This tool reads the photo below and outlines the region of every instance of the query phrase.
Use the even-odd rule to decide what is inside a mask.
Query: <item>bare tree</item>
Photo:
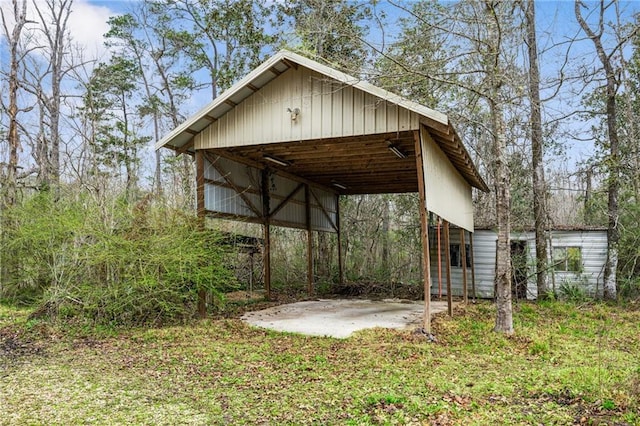
[[[510,173],[507,161],[506,134],[504,120],[504,105],[501,90],[504,83],[503,79],[504,69],[501,57],[502,51],[502,32],[501,13],[498,2],[484,1],[484,16],[486,28],[486,38],[478,40],[478,50],[486,67],[487,91],[485,96],[490,108],[494,158],[493,167],[495,192],[496,196],[497,242],[495,279],[497,313],[495,327],[495,331],[507,333],[513,333],[512,302],[511,284],[512,278],[510,244]]]
[[[603,37],[605,33],[605,12],[612,6],[617,6],[617,2],[613,1],[605,4],[604,0],[600,0],[597,7],[598,21],[594,28],[588,24],[582,14],[583,9],[589,9],[582,0],[575,0],[574,10],[577,21],[586,35],[593,43],[597,55],[602,65],[602,70],[605,80],[605,106],[608,146],[608,157],[606,162],[608,170],[607,184],[608,188],[607,216],[608,226],[607,230],[608,240],[607,258],[604,274],[604,299],[617,299],[617,273],[619,257],[619,243],[620,237],[618,224],[620,215],[618,202],[620,185],[620,168],[617,99],[617,92],[621,85],[614,62],[616,56],[627,42],[637,33],[638,27],[634,26],[630,33],[618,38],[618,43],[607,52],[603,43]]]
[[[9,61],[10,65],[8,77],[8,105],[6,109],[9,121],[7,134],[8,150],[8,158],[6,175],[3,184],[5,188],[4,201],[5,205],[15,205],[17,195],[17,175],[19,160],[19,152],[21,148],[18,117],[20,110],[18,103],[18,95],[20,87],[20,81],[19,70],[21,61],[26,53],[20,50],[20,45],[23,29],[28,22],[27,17],[27,0],[12,0],[14,26],[10,29],[9,17],[5,15],[5,9],[0,8],[0,13],[5,37],[9,46]]]
[[[535,0],[526,0],[525,12],[529,63],[529,95],[531,106],[531,142],[533,173],[533,196],[536,256],[536,277],[538,298],[545,298],[548,292],[547,277],[547,242],[548,238],[546,201],[547,197],[546,185],[544,173],[543,152],[544,145],[542,127],[540,91],[540,76],[538,60],[535,13]]]
[[[511,282],[510,230],[511,226],[510,199],[511,195],[506,120],[508,108],[517,104],[522,95],[516,88],[522,85],[515,60],[517,56],[515,36],[521,34],[514,20],[514,6],[507,2],[466,0],[447,6],[435,5],[417,13],[415,8],[410,9],[397,5],[420,23],[419,33],[434,35],[440,44],[444,43],[449,49],[441,49],[433,64],[423,64],[424,58],[409,54],[398,56],[378,52],[421,85],[426,82],[434,87],[440,87],[443,92],[450,91],[448,96],[466,100],[467,108],[486,115],[487,119],[475,121],[474,133],[485,133],[488,137],[491,152],[486,160],[493,179],[498,237],[495,281],[497,314],[495,328],[496,332],[513,333]],[[399,51],[412,51],[408,48]]]
[[[41,184],[58,189],[60,181],[60,154],[61,134],[60,130],[62,99],[61,84],[67,72],[64,61],[68,44],[67,24],[71,11],[73,0],[47,0],[44,4],[44,9],[42,2],[32,1],[40,24],[40,28],[46,42],[43,48],[47,57],[48,67],[46,72],[49,76],[50,94],[46,95],[43,89],[39,91],[47,113],[49,131],[47,136],[42,138],[39,143],[43,145],[38,148],[39,155],[40,178]]]

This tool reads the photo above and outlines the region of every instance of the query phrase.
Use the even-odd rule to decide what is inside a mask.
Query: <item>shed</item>
[[[460,228],[473,232],[472,188],[489,191],[451,123],[446,115],[398,96],[364,81],[289,51],[281,51],[269,59],[161,140],[156,145],[196,156],[197,208],[199,215],[240,220],[263,224],[265,245],[264,264],[265,289],[270,296],[270,226],[275,225],[308,230],[309,292],[312,285],[312,231],[337,233],[340,274],[342,280],[339,197],[343,195],[418,192],[420,196],[425,286],[425,294],[429,294],[429,286],[427,209]],[[425,297],[426,321],[429,313],[429,298]]]
[[[564,288],[576,288],[590,296],[601,296],[603,289],[603,273],[606,260],[607,246],[607,229],[595,228],[557,227],[549,231],[549,238],[547,244],[549,271],[547,276],[549,288],[560,292]],[[516,298],[537,299],[537,290],[535,270],[536,254],[534,230],[511,231],[511,255],[514,268],[512,290]],[[476,229],[473,235],[473,263],[475,283],[475,293],[470,295],[482,298],[494,298],[494,288],[497,232],[491,229]],[[450,239],[449,250],[449,263],[451,274],[451,288],[453,296],[463,296],[462,276],[461,241],[458,233],[453,232]],[[432,232],[431,256],[432,274],[434,281],[432,295],[447,295],[446,286],[441,283],[447,278],[441,272],[446,268],[445,257],[442,252],[438,256],[436,239],[437,232]],[[467,263],[470,275],[471,267],[467,258]],[[471,250],[470,246],[466,242],[466,249]],[[440,274],[437,268],[440,262]],[[438,280],[438,276],[443,276],[442,280]]]

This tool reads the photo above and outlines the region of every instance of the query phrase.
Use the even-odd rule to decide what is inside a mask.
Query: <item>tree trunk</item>
[[[42,183],[46,186],[52,186],[57,195],[59,190],[60,172],[60,145],[61,141],[59,128],[60,122],[62,94],[61,89],[61,84],[64,77],[63,63],[67,24],[71,11],[73,0],[47,0],[46,5],[48,12],[42,13],[36,1],[34,6],[44,30],[44,34],[47,39],[49,52],[51,96],[46,102],[46,108],[49,114],[48,118],[50,131],[49,138],[49,151],[46,156],[46,164],[38,166],[48,168],[47,172],[42,175],[48,180]]]
[[[20,142],[18,130],[18,114],[19,110],[17,102],[17,98],[19,87],[19,78],[18,74],[19,66],[19,44],[22,30],[26,22],[26,0],[19,4],[17,0],[13,0],[13,18],[15,21],[15,25],[10,35],[7,27],[5,27],[5,34],[8,40],[9,46],[9,59],[10,63],[9,80],[9,103],[7,112],[9,120],[9,126],[7,136],[9,148],[9,155],[6,176],[6,182],[2,182],[5,187],[4,205],[15,205],[17,196],[17,173],[19,157]],[[2,12],[2,21],[5,22],[5,16]]]
[[[536,255],[536,278],[538,299],[544,298],[548,295],[547,273],[547,216],[546,207],[546,190],[543,159],[543,146],[540,91],[540,79],[538,61],[536,29],[535,24],[535,5],[534,0],[527,0],[526,10],[527,37],[529,61],[529,90],[531,106],[531,128],[533,179],[533,195]]]
[[[507,152],[504,118],[504,106],[501,97],[501,91],[503,74],[500,66],[501,40],[501,29],[495,3],[485,2],[485,14],[487,25],[487,39],[488,49],[484,58],[491,67],[487,71],[487,78],[489,83],[487,100],[490,108],[491,124],[493,135],[493,166],[496,203],[497,241],[495,281],[497,314],[496,318],[495,331],[509,334],[513,333],[512,302],[512,296],[511,287],[512,275],[510,245],[510,173],[506,156]]]
[[[619,217],[618,199],[620,166],[619,153],[619,142],[617,124],[617,110],[616,95],[618,83],[612,61],[612,56],[617,50],[607,54],[602,43],[605,8],[601,2],[599,9],[600,15],[598,33],[593,31],[582,17],[580,9],[583,5],[580,0],[576,0],[574,7],[576,17],[585,34],[592,40],[597,54],[603,66],[606,80],[606,117],[609,147],[609,155],[607,160],[608,172],[608,205],[607,209],[608,223],[607,234],[608,238],[607,257],[604,273],[604,299],[613,300],[617,298],[617,278],[619,231],[618,227]]]
[[[389,242],[390,220],[390,199],[387,197],[383,197],[382,202],[383,202],[382,223],[382,262],[382,271],[384,280],[389,281],[391,277],[390,271],[389,252]]]
[[[495,186],[496,198],[496,213],[498,237],[497,242],[495,279],[497,313],[494,331],[508,333],[513,333],[512,303],[511,280],[512,276],[511,269],[510,236],[510,183],[508,165],[505,157],[506,151],[506,140],[501,105],[496,100],[490,100],[492,125],[493,130]]]

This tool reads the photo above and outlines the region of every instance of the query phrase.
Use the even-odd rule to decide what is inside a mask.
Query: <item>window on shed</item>
[[[461,250],[461,244],[450,244],[450,265],[454,267],[462,267]],[[469,268],[471,267],[471,257],[470,246],[469,244],[465,244],[466,263],[466,267]]]
[[[553,247],[554,269],[560,272],[582,272],[582,260],[581,247],[573,246],[575,247]]]

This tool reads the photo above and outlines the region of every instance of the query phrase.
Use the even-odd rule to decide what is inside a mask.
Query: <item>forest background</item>
[[[201,227],[194,216],[194,175],[191,157],[152,149],[155,142],[277,50],[291,49],[449,115],[487,182],[495,191],[474,194],[476,224],[503,230],[535,227],[543,243],[546,231],[556,226],[608,228],[609,246],[604,298],[635,297],[640,290],[640,157],[638,139],[640,61],[636,2],[505,2],[464,0],[457,2],[347,2],[328,0],[247,1],[148,0],[132,2],[92,2],[73,0],[1,0],[0,103],[0,295],[3,299],[36,305],[42,315],[114,324],[176,322],[193,314],[198,290],[213,293],[212,307],[222,303],[226,291],[245,285],[237,264],[242,262],[223,232],[260,235],[248,224],[214,223],[215,232]],[[417,196],[410,194],[342,198],[347,281],[414,285],[420,289],[420,230]],[[296,231],[276,229],[274,279],[288,292],[305,281],[304,236]],[[315,234],[315,271],[317,287],[330,287],[337,274],[334,236]],[[509,294],[510,266],[505,255],[498,296]],[[544,289],[546,265],[537,260],[538,285]],[[498,322],[496,328],[508,332],[511,325]]]

